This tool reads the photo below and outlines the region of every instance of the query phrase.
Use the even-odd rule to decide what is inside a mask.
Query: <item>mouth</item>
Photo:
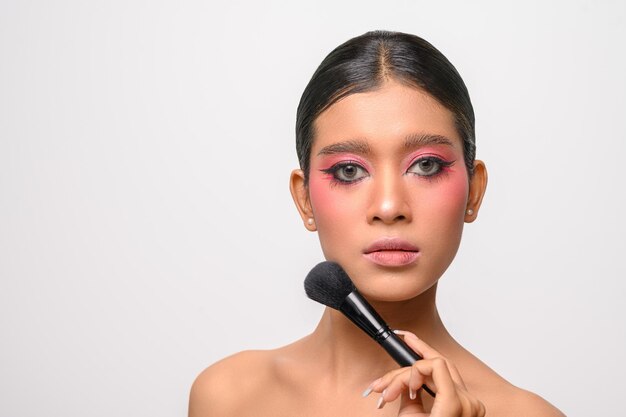
[[[416,261],[420,254],[419,250],[416,246],[405,240],[398,238],[385,238],[376,241],[365,249],[363,252],[364,257],[377,265],[393,267],[398,267],[408,265]]]

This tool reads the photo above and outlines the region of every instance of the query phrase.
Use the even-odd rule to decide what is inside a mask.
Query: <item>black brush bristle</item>
[[[304,285],[307,296],[313,300],[335,309],[338,309],[348,294],[355,290],[355,287],[351,280],[340,265],[334,262],[321,262],[310,271],[304,281]]]

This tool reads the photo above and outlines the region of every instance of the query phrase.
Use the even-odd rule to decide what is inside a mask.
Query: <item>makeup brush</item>
[[[423,358],[415,352],[401,339],[394,333],[380,316],[358,291],[349,277],[340,265],[334,262],[321,262],[310,271],[304,281],[305,292],[309,298],[339,311],[383,347],[392,358],[401,366],[410,366]],[[423,384],[424,390],[434,397],[435,393]]]

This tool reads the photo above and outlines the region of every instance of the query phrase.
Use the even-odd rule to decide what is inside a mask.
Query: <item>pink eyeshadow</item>
[[[330,155],[321,157],[318,169],[327,169],[340,162],[346,162],[351,161],[356,162],[363,166],[365,169],[370,170],[370,165],[364,160],[360,157],[356,155],[350,154],[339,154],[337,155]]]
[[[432,156],[437,157],[447,162],[458,160],[457,156],[452,149],[448,146],[443,145],[438,147],[425,147],[418,150],[409,154],[404,160],[404,165],[403,169],[406,170],[418,159],[425,156]]]

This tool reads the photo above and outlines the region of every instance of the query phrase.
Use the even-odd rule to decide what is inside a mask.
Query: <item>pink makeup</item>
[[[437,165],[434,167],[439,169],[431,175],[421,175],[425,178],[430,179],[434,179],[440,175],[445,174],[456,161],[454,154],[450,151],[448,146],[428,147],[420,148],[419,150],[411,153],[404,159],[401,165],[404,172],[411,172],[420,175],[420,164],[425,162],[428,166]],[[413,168],[419,168],[416,170]]]
[[[363,157],[352,154],[346,153],[323,157],[322,161],[319,168],[320,171],[327,171],[338,164],[353,163],[362,167],[367,171],[371,171],[371,166]]]
[[[414,262],[418,259],[420,253],[416,246],[405,240],[398,238],[382,238],[369,245],[364,251],[364,257],[374,263],[382,266],[397,267],[408,265]]]

